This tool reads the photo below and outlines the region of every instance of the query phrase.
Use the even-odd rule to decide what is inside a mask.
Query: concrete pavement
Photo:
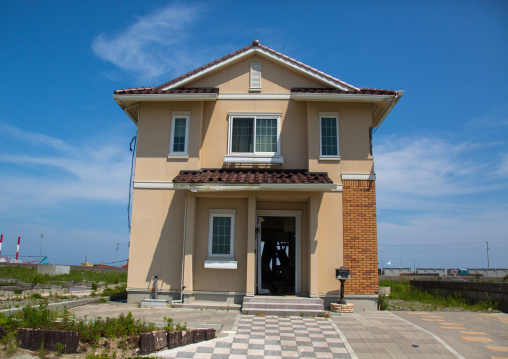
[[[135,318],[162,325],[164,316],[172,318],[174,322],[187,323],[189,327],[215,327],[219,332],[218,339],[171,350],[159,352],[158,356],[172,358],[245,358],[254,359],[270,357],[281,358],[309,357],[314,358],[357,358],[361,359],[376,358],[419,358],[423,359],[440,358],[508,358],[508,315],[503,313],[492,314],[461,312],[363,312],[334,315],[330,318],[294,317],[260,317],[252,315],[242,315],[237,311],[186,309],[162,307],[140,308],[135,305],[121,303],[91,304],[69,310],[80,317],[114,316],[131,311]]]

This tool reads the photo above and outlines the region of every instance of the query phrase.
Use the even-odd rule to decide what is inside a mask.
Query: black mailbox
[[[336,279],[341,280],[349,280],[350,278],[350,270],[343,266],[337,269],[336,270]]]

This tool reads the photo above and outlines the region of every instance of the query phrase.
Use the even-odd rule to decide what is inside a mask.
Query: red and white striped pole
[[[3,234],[1,234],[0,237],[0,257],[1,255],[1,250],[3,239]]]
[[[18,237],[18,241],[16,255],[16,260],[18,260],[19,252],[20,241],[20,237]]]

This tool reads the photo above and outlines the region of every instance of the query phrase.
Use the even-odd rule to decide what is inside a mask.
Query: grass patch
[[[18,312],[10,316],[5,316],[0,313],[0,325],[5,328],[7,335],[2,341],[3,348],[10,353],[17,351],[16,338],[16,333],[18,328],[34,328],[56,330],[76,331],[79,332],[80,342],[95,347],[100,343],[103,338],[110,339],[122,339],[120,347],[126,347],[129,339],[142,333],[160,330],[153,323],[147,322],[134,318],[130,312],[126,315],[121,314],[115,318],[103,318],[99,317],[92,319],[83,318],[79,319],[69,313],[65,307],[63,311],[53,311],[48,308],[47,302],[43,302],[37,306],[32,307],[28,305],[24,307]],[[187,326],[175,323],[169,318],[165,318],[165,329],[172,330],[185,330]]]
[[[38,284],[47,284],[51,282],[103,282],[107,285],[110,284],[127,283],[127,272],[109,272],[98,270],[83,270],[71,269],[69,274],[64,274],[51,276],[47,274],[41,274],[37,273],[37,268],[32,268],[17,266],[5,266],[0,268],[0,278],[9,279],[14,279],[25,283]]]
[[[123,285],[116,286],[113,288],[105,288],[101,295],[104,296],[110,296],[122,294],[126,294],[127,292],[126,288],[126,284],[121,284]]]
[[[485,311],[496,308],[497,304],[490,301],[481,301],[476,303],[463,297],[460,292],[456,292],[452,295],[445,297],[441,296],[437,292],[431,293],[413,288],[409,283],[403,283],[399,281],[388,281],[384,280],[379,282],[379,286],[391,287],[391,293],[389,297],[380,296],[379,301],[380,308],[386,310],[390,310],[390,300],[401,300],[414,303],[422,303],[435,310],[447,308],[470,311]]]

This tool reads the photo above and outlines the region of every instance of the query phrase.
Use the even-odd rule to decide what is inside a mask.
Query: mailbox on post
[[[336,270],[336,279],[340,280],[341,284],[340,294],[340,298],[338,302],[338,304],[347,304],[345,300],[344,299],[344,285],[345,281],[350,279],[350,270],[343,266],[337,269]]]

